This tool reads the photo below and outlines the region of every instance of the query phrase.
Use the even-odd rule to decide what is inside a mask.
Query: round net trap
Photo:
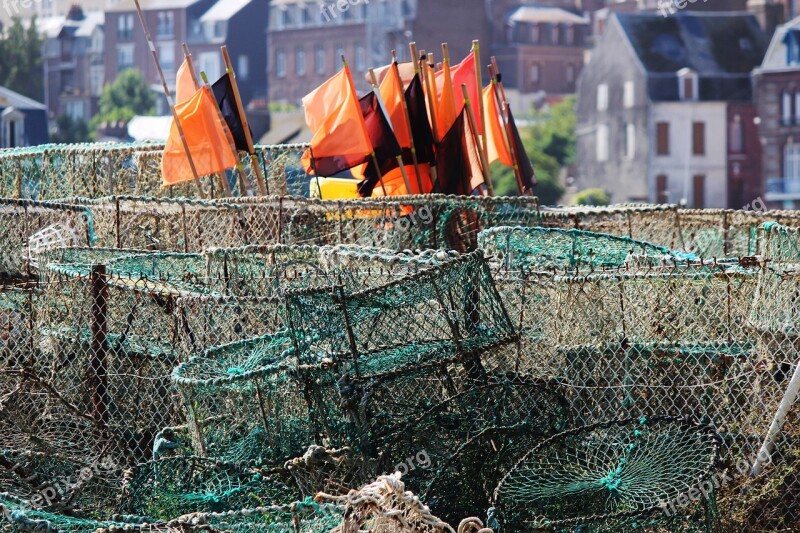
[[[633,521],[637,518],[673,506],[695,490],[704,489],[704,496],[713,507],[713,472],[716,465],[719,439],[712,428],[686,420],[665,418],[642,419],[597,424],[570,430],[543,440],[521,459],[499,484],[495,492],[496,502],[509,527],[568,529],[609,519]]]

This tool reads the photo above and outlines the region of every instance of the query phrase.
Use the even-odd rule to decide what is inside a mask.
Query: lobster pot
[[[344,445],[344,428],[347,422],[339,409],[335,393],[336,384],[333,375],[321,368],[297,367],[293,341],[285,335],[268,335],[263,337],[216,348],[177,367],[173,374],[173,380],[178,386],[189,416],[189,428],[195,455],[219,460],[267,465],[279,465],[289,459],[302,455],[311,444],[332,447]]]
[[[490,354],[492,348],[504,345],[516,339],[515,331],[493,282],[481,251],[437,262],[415,274],[394,280],[384,285],[353,292],[342,286],[291,292],[287,297],[288,324],[298,347],[298,356],[303,364],[316,364],[322,361],[331,361],[339,374],[360,380],[386,373],[394,373],[461,360],[472,375],[478,377],[485,368],[481,356]]]

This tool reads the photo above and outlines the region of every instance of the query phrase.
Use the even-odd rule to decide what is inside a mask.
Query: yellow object
[[[312,177],[310,181],[310,196],[313,198],[321,198],[327,200],[350,199],[356,199],[360,197],[357,188],[359,182],[353,179],[339,178],[326,178],[320,177],[318,180]]]

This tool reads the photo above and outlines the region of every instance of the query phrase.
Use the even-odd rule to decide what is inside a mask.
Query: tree
[[[580,192],[574,197],[573,204],[581,206],[607,206],[610,202],[610,197],[604,190],[597,188],[590,188]]]
[[[44,96],[44,77],[42,57],[43,41],[38,32],[35,16],[26,29],[19,17],[15,17],[10,27],[5,31],[0,33],[0,85],[38,101],[42,101]]]
[[[99,113],[93,118],[92,123],[93,129],[103,122],[126,122],[138,115],[152,115],[155,111],[155,97],[141,72],[135,69],[129,69],[118,75],[114,82],[106,86],[101,93],[99,105]]]
[[[88,125],[82,119],[74,120],[67,115],[62,115],[58,117],[56,122],[57,130],[52,136],[52,142],[66,144],[87,142],[91,140],[91,137]]]

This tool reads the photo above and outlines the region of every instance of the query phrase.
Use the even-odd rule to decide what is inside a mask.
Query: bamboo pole
[[[423,192],[422,179],[417,156],[410,116],[405,98],[405,91],[399,72],[399,70],[396,53],[393,49],[392,54],[392,67],[395,72],[395,76],[401,96],[401,101],[410,141],[410,147],[416,178],[420,193],[421,195]]]
[[[373,89],[380,106],[382,114],[386,112],[385,102],[383,101],[376,75],[373,68],[369,68],[369,72]],[[401,154],[396,157],[406,189],[408,195],[412,194],[409,180]],[[389,117],[385,115],[388,122],[394,131],[394,128]]]
[[[186,43],[182,43],[182,48],[185,60],[189,69],[194,85],[195,91],[200,90],[200,82],[197,77],[196,71],[194,65],[192,56]],[[216,176],[219,180],[225,194],[228,197],[232,196],[232,192],[226,176],[222,173],[217,173]]]
[[[481,146],[484,158],[488,160],[488,139],[486,134],[485,107],[483,103],[483,98],[479,98],[483,90],[481,61],[480,50],[480,44],[478,40],[474,40],[472,49],[475,55],[475,62],[476,80],[479,99],[479,110],[480,114],[479,118],[481,127],[480,129],[483,133]],[[491,171],[487,166],[485,173],[490,196],[494,196],[491,178]]]
[[[237,162],[236,169],[239,180],[240,190],[241,194],[246,195],[251,191],[248,185],[243,163],[239,159],[238,154],[232,134],[217,103],[207,76],[205,72],[201,70],[201,76],[206,88],[211,91],[214,102],[214,106],[217,112],[218,118],[221,122],[231,149]],[[226,178],[225,183],[227,191],[231,190]]]
[[[164,74],[158,58],[158,53],[146,22],[139,0],[134,0],[138,15],[144,31],[146,39],[156,66],[168,104],[169,105],[183,146],[198,189],[198,195],[203,199],[207,198],[203,190],[199,175],[196,167],[178,115]]]
[[[487,167],[488,167],[486,155],[480,150],[479,145],[478,135],[475,124],[476,124],[474,111],[471,103],[468,90],[466,84],[462,84],[462,90],[465,102],[465,106],[467,110],[467,115],[472,132],[473,140],[476,146],[484,172],[484,181],[486,185],[489,196],[493,196],[493,189],[491,186],[490,178],[486,172]]]
[[[226,46],[222,46],[221,49],[224,60],[226,66],[226,70],[230,80],[236,102],[237,111],[242,122],[245,136],[252,166],[256,176],[260,194],[264,196],[268,195],[268,190],[266,186],[266,182],[261,169],[246,114],[243,105],[234,69]]]
[[[525,190],[520,167],[518,162],[514,137],[510,122],[507,118],[506,110],[500,96],[498,88],[497,72],[493,65],[489,65],[492,90],[495,106],[501,110],[500,117],[503,123],[503,139],[510,154],[512,159],[512,166],[520,194],[525,196]]]
[[[426,52],[422,50],[420,61],[421,67],[420,67],[424,90],[427,94],[427,98],[429,113],[435,145],[440,142],[436,113],[436,106],[438,101],[438,97],[435,88],[435,82],[429,72],[429,65]]]

